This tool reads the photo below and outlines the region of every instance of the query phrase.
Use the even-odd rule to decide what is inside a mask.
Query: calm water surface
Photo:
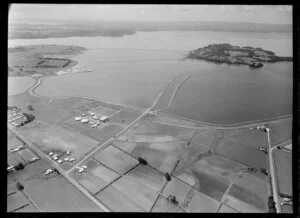
[[[292,56],[292,34],[265,33],[261,34],[253,33],[189,32],[160,31],[162,32],[140,32],[134,35],[121,37],[76,37],[52,39],[35,39],[9,40],[9,46],[40,44],[58,44],[83,46],[89,49],[83,54],[73,57],[80,63],[74,68],[84,68],[93,69],[93,72],[78,74],[67,74],[45,79],[40,87],[36,89],[36,93],[47,96],[60,97],[77,95],[90,97],[122,104],[127,104],[145,108],[151,106],[156,97],[172,79],[181,74],[194,74],[191,78],[187,80],[177,94],[172,107],[166,111],[175,115],[212,123],[218,123],[227,124],[268,118],[276,116],[290,114],[292,110],[292,63],[279,63],[266,65],[264,68],[253,70],[246,66],[229,66],[225,64],[219,65],[202,61],[181,60],[188,51],[207,45],[211,43],[223,43],[227,42],[234,45],[259,47],[274,51],[277,55]]]

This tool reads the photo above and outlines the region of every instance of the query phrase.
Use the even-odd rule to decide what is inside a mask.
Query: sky
[[[38,22],[42,20],[48,20],[52,22],[58,22],[62,20],[79,21],[165,21],[218,21],[239,22],[262,23],[287,24],[292,24],[292,6],[286,5],[201,5],[128,5],[115,5],[97,4],[93,5],[89,4],[68,4],[13,4],[10,9],[9,14],[9,20],[22,21]]]

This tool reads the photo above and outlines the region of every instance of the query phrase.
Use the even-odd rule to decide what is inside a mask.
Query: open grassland
[[[117,111],[110,108],[105,107],[101,106],[99,106],[94,109],[91,110],[94,112],[94,113],[109,117],[110,116],[117,112]]]
[[[112,186],[122,193],[133,202],[137,205],[142,208],[146,211],[148,212],[151,210],[152,206],[155,202],[156,198],[158,197],[158,193],[146,184],[143,183],[135,177],[130,175],[125,175],[112,184]]]
[[[97,194],[96,197],[98,199],[104,204],[111,210],[114,212],[145,212],[145,210],[144,209],[133,202],[124,194],[114,187],[110,185],[102,191]]]
[[[274,154],[275,165],[277,181],[278,183],[279,192],[280,194],[292,196],[292,157],[291,152],[287,152],[276,150],[275,150],[273,154]]]
[[[7,212],[10,212],[25,206],[26,205],[30,203],[27,198],[26,198],[22,192],[17,192],[8,196],[7,197]]]
[[[30,212],[28,213],[38,212],[36,208],[33,206],[31,205],[33,204],[28,204],[27,206],[23,207],[20,209],[16,211],[16,212],[20,213],[18,212],[22,213],[26,213]]]
[[[8,150],[17,148],[19,146],[23,145],[23,142],[18,139],[14,133],[9,130],[7,130],[7,146],[8,146],[7,148]]]
[[[224,138],[225,138],[236,141],[249,147],[251,147],[256,148],[260,146],[267,147],[267,135],[265,132],[254,129],[253,130],[246,128],[240,128],[242,129],[223,130],[224,134]]]
[[[220,180],[224,176],[231,180],[232,173],[234,173],[243,167],[245,166],[237,162],[230,160],[220,156],[214,155],[203,155],[201,154],[197,157],[192,156],[191,161],[188,161],[180,167],[174,172],[174,176],[181,179],[192,186],[196,188],[199,188],[199,181],[198,183],[197,178],[192,171],[196,171],[200,170],[202,172],[206,172],[210,174],[218,176]]]
[[[44,160],[40,160],[26,166],[22,171],[18,171],[10,175],[16,180],[23,184],[25,194],[29,196],[32,201],[33,201],[40,211],[45,212],[52,212],[91,211],[95,211],[101,212],[102,210],[89,200],[78,190],[65,179],[61,176],[56,174],[48,176],[47,177],[43,176],[43,172],[52,167]]]
[[[138,135],[157,136],[166,135],[176,137],[181,139],[190,138],[195,132],[195,130],[187,128],[174,126],[162,124],[153,123],[145,120],[142,121],[137,124],[139,125],[134,126],[131,130],[133,133]]]
[[[138,166],[127,173],[126,176],[130,177],[146,185],[154,190],[159,193],[163,186],[165,181],[164,176],[163,174],[153,169],[148,166],[140,165],[138,165]]]
[[[215,174],[206,171],[202,171],[202,170],[196,167],[192,169],[192,172],[196,178],[198,182],[198,190],[203,193],[218,201],[220,201],[223,195],[226,191],[229,186],[230,182],[227,178],[219,176]]]
[[[275,122],[271,122],[270,125],[271,130],[270,133],[271,141],[271,145],[274,146],[284,141],[292,139],[292,118],[289,119],[281,120]]]
[[[283,205],[285,206],[281,206],[282,212],[283,213],[289,213],[289,214],[293,213],[293,206],[291,205]]]
[[[151,119],[152,122],[165,124],[168,125],[180,125],[184,126],[197,128],[201,127],[201,125],[195,122],[193,122],[186,120],[181,119],[169,116],[168,115],[158,114],[158,115],[153,117],[153,119]]]
[[[206,148],[209,150],[210,148],[215,142],[217,136],[218,130],[210,129],[206,129],[208,130],[198,130],[194,136],[193,137],[191,141],[191,143],[198,145],[202,145],[200,146]]]
[[[248,204],[243,201],[239,200],[239,198],[236,198],[231,195],[227,195],[225,201],[223,202],[227,203],[225,204],[233,208],[239,212],[244,213],[261,213],[264,211],[261,211],[258,209],[254,207],[249,204]]]
[[[187,128],[181,127],[172,126],[163,124],[153,123],[149,121],[144,120],[136,124],[129,130],[118,139],[122,141],[135,142],[166,142],[175,141],[186,140],[190,139],[195,132],[195,130]]]
[[[125,173],[126,172],[131,169],[138,164],[138,161],[132,157],[120,150],[112,146],[110,146],[102,150],[97,154],[94,157],[96,160],[112,169],[117,172],[121,174]]]
[[[268,208],[266,203],[266,199],[261,198],[260,196],[254,193],[250,190],[241,186],[234,184],[233,184],[230,189],[226,197],[227,204],[232,207],[242,212],[246,212],[249,208],[253,208],[249,212],[253,211],[254,212],[267,212]]]
[[[56,124],[60,122],[65,116],[69,115],[69,111],[68,111],[64,109],[53,106],[47,102],[50,100],[46,98],[41,99],[30,95],[26,93],[22,94],[8,97],[8,105],[11,106],[17,106],[22,109],[22,111],[26,113],[32,114],[34,115],[36,119],[49,124]],[[28,109],[29,104],[33,107],[33,111],[28,110]],[[26,126],[19,128],[22,129],[26,128],[27,124]]]
[[[41,211],[54,212],[72,212],[76,211],[81,212],[102,212],[101,208],[100,208],[89,200],[77,189],[69,183],[62,177],[57,177],[44,181],[36,180],[32,180],[25,185],[27,185],[26,192],[30,195],[32,200],[37,204]]]
[[[21,155],[21,157],[25,162],[26,163],[30,162],[33,158],[37,158],[37,155],[30,150],[31,149],[25,148],[27,149],[23,149],[17,152],[20,157]]]
[[[267,154],[264,153],[260,151],[254,146],[253,146],[246,144],[242,144],[242,142],[240,142],[232,140],[226,138],[221,140],[220,141],[215,150],[217,154],[223,155],[224,156],[228,158],[239,162],[254,168],[256,168],[260,169],[261,167],[266,168],[267,168]]]
[[[109,123],[117,123],[123,125],[128,125],[132,122],[139,116],[143,113],[142,112],[137,110],[129,109],[123,109],[118,113],[112,116],[108,122]]]
[[[98,165],[97,167],[90,172],[83,177],[85,178],[80,179],[79,182],[83,187],[87,189],[90,193],[94,195],[95,194],[117,178],[119,177],[119,174],[107,168],[102,165]]]
[[[40,149],[47,154],[51,151],[65,152],[68,150],[72,151],[72,156],[76,158],[77,160],[81,158],[86,154],[92,149],[97,146],[98,142],[91,138],[87,137],[83,135],[78,132],[73,132],[63,128],[59,127],[51,126],[47,126],[46,128],[38,129],[34,129],[23,131],[22,132],[23,135],[28,138]]]
[[[8,154],[8,156],[7,163],[11,166],[16,166],[20,163],[25,164],[25,161],[16,153],[12,153]]]

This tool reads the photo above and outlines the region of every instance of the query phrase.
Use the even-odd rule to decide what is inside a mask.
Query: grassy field
[[[27,206],[20,209],[15,212],[19,212],[23,213],[30,212],[28,213],[32,212],[30,213],[37,212],[38,212],[36,208],[30,204],[28,205]]]
[[[23,145],[23,142],[18,139],[14,133],[8,130],[7,131],[7,148],[8,150],[17,148],[19,146]]]
[[[8,156],[7,163],[11,166],[15,166],[19,164],[20,163],[25,164],[25,161],[16,153],[10,153]]]
[[[248,189],[238,185],[234,184],[233,184],[226,197],[226,204],[242,212],[267,212],[268,210],[265,199],[263,199]]]
[[[96,195],[97,200],[98,199],[104,204],[111,210],[114,212],[144,212],[146,211],[133,202],[124,194],[112,186],[110,185]]]
[[[268,144],[267,139],[267,135],[265,132],[253,129],[254,130],[251,130],[247,128],[240,128],[242,129],[224,130],[223,129],[224,137],[238,142],[249,147],[258,148],[256,147],[262,146],[266,147]]]
[[[210,129],[208,129],[204,131],[203,130],[197,131],[196,135],[194,135],[191,141],[191,143],[199,145],[208,149],[209,149],[211,145],[215,142],[216,138],[216,133],[217,135],[218,130]]]
[[[156,198],[158,197],[158,193],[146,184],[141,182],[141,181],[130,175],[125,175],[112,184],[112,186],[122,193],[133,202],[140,207],[149,212],[151,210],[152,206],[155,202]]]
[[[116,123],[124,125],[128,125],[133,122],[136,118],[142,114],[142,112],[140,111],[129,109],[123,109],[118,113],[112,116],[108,122],[109,123]]]
[[[203,171],[195,166],[194,168],[193,166],[192,172],[197,180],[199,185],[198,190],[203,193],[218,201],[220,201],[223,195],[226,191],[230,184],[229,180],[225,177],[218,176],[217,174],[212,173],[208,173],[208,171]]]
[[[282,194],[292,196],[292,156],[290,152],[286,152],[277,150],[275,150],[273,154],[274,154],[275,166],[277,179],[278,183],[279,193]]]
[[[72,157],[75,157],[77,160],[81,158],[92,149],[97,146],[98,142],[91,138],[87,137],[83,135],[78,132],[73,132],[63,128],[52,126],[47,126],[46,128],[40,129],[32,129],[22,132],[23,135],[28,138],[40,149],[47,154],[51,151],[65,152],[69,149],[72,153]]]
[[[199,185],[197,181],[196,176],[192,173],[193,169],[195,171],[199,170],[213,174],[220,177],[220,176],[224,176],[228,178],[229,179],[231,179],[231,172],[234,172],[243,167],[245,166],[241,164],[223,157],[214,155],[204,155],[200,154],[200,155],[196,157],[191,155],[190,161],[186,161],[186,163],[181,166],[180,165],[174,173],[174,177],[180,178],[187,183],[196,188],[199,188]],[[188,159],[188,155],[184,158]]]
[[[270,125],[271,130],[270,133],[271,141],[271,145],[274,146],[278,144],[287,140],[292,139],[292,119],[285,119],[287,120],[282,120],[274,122],[271,122]]]
[[[130,177],[146,185],[151,188],[157,192],[161,192],[160,191],[163,186],[165,181],[164,176],[163,174],[153,169],[148,166],[138,165],[138,166],[127,173],[126,176]]]
[[[234,197],[230,195],[227,195],[225,201],[226,205],[227,205],[233,208],[239,212],[244,213],[261,213],[264,211],[261,211],[258,209],[243,201],[239,200],[239,199]]]
[[[283,205],[285,206],[281,206],[282,212],[283,213],[291,213],[289,214],[293,213],[293,206],[289,205]]]
[[[84,176],[85,177],[78,181],[82,186],[88,190],[91,194],[95,194],[117,178],[119,177],[119,174],[118,174],[111,170],[101,165],[99,165],[89,173]]]
[[[91,110],[95,113],[98,114],[105,116],[109,116],[108,117],[117,112],[117,111],[110,108],[100,106],[98,107],[97,107]]]
[[[184,120],[169,116],[160,114],[159,114],[155,117],[156,118],[151,121],[154,122],[162,123],[170,125],[180,125],[194,127],[199,127],[200,125],[196,123],[189,121]]]
[[[30,203],[27,198],[26,198],[22,192],[17,192],[14,194],[10,194],[12,195],[7,196],[7,212],[10,212],[17,209]]]
[[[187,198],[184,204],[185,209],[188,212],[208,213],[213,213],[217,212],[220,203],[213,199],[208,196],[193,189],[189,192],[189,193]],[[185,207],[185,204],[186,205],[188,206]]]
[[[189,138],[193,137],[192,136],[195,132],[195,130],[187,128],[174,126],[162,124],[154,123],[144,120],[140,122],[135,126],[131,129],[131,132],[137,135],[157,136],[163,136],[168,135],[166,136],[171,136],[182,139]]]
[[[137,145],[137,143],[135,142],[129,142],[116,140],[113,142],[114,146],[115,146],[126,152],[131,153],[131,152]]]
[[[42,159],[38,161],[26,166],[22,171],[18,171],[10,175],[11,176],[25,186],[24,191],[37,206],[41,212],[55,212],[62,211],[66,212],[83,211],[96,211],[101,212],[102,210],[96,205],[88,199],[77,189],[60,175],[53,175],[49,178],[43,176],[43,172],[51,167],[46,161]]]
[[[23,149],[17,152],[25,162],[26,163],[30,162],[32,159],[36,157],[37,158],[39,157],[29,149],[27,148],[25,149]]]
[[[226,138],[221,140],[218,144],[216,148],[216,153],[224,156],[228,158],[242,163],[251,167],[257,168],[260,169],[261,167],[266,168],[267,168],[267,155],[260,151],[252,145],[243,144],[240,142],[232,140]],[[259,145],[256,146],[259,147]]]
[[[126,172],[131,169],[138,164],[138,161],[132,157],[120,150],[112,146],[109,146],[94,156],[95,159],[100,162],[119,173],[122,174]]]

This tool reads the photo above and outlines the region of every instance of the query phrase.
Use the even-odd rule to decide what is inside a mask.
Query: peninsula
[[[193,59],[200,59],[217,63],[238,64],[247,65],[254,68],[259,68],[263,66],[262,62],[270,62],[289,61],[293,61],[292,57],[284,57],[276,56],[274,52],[261,49],[262,48],[255,48],[248,46],[245,47],[233,46],[227,43],[222,44],[211,44],[207,46],[190,52],[186,58]]]
[[[69,68],[73,67],[77,62],[70,59],[74,56],[83,53],[86,49],[82,47],[77,46],[57,45],[34,45],[30,46],[21,46],[12,48],[8,48],[8,76],[34,76],[38,75],[43,76],[52,75],[56,75],[55,72]]]

